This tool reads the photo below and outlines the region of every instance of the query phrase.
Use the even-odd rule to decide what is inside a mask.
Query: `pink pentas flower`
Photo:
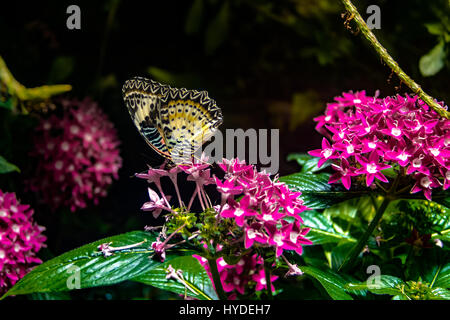
[[[380,172],[391,167],[392,166],[379,162],[379,157],[376,152],[372,152],[369,157],[369,160],[361,156],[356,156],[356,159],[361,166],[362,167],[354,171],[357,174],[366,174],[366,183],[369,187],[373,182],[375,178],[383,182],[388,182],[387,178]]]
[[[161,185],[160,181],[161,177],[169,175],[167,171],[162,169],[152,168],[150,166],[146,173],[138,173],[134,175],[138,178],[145,179],[150,183],[154,183],[159,189]]]
[[[329,179],[329,183],[334,183],[340,180],[342,181],[342,183],[347,190],[349,190],[351,186],[351,177],[354,176],[358,175],[355,171],[356,168],[350,166],[349,162],[344,158],[342,158],[340,164],[341,165],[333,164],[332,163],[333,170],[334,168],[337,172],[331,175]]]
[[[234,179],[230,179],[222,181],[216,177],[215,176],[215,181],[217,188],[217,190],[223,194],[228,195],[234,195],[241,194],[243,191],[243,186],[241,185],[236,185],[235,181]]]
[[[214,181],[210,174],[210,169],[206,169],[202,170],[196,170],[189,174],[187,178],[188,181],[193,181],[202,186],[208,185],[214,183]]]
[[[338,155],[336,151],[331,145],[329,141],[325,138],[323,138],[322,143],[322,149],[318,149],[310,151],[308,153],[313,156],[320,157],[320,159],[318,163],[318,167],[321,167],[325,162],[329,160],[338,158]]]
[[[280,210],[280,204],[274,201],[271,201],[267,199],[265,199],[261,202],[260,207],[260,214],[257,215],[257,219],[261,220],[265,222],[272,221],[278,221],[285,216],[286,216],[286,214]]]
[[[256,291],[266,290],[267,285],[264,268],[264,260],[255,254],[253,255],[247,255],[241,258],[236,264],[232,265],[227,264],[223,258],[219,258],[216,262],[220,277],[222,286],[225,292],[229,294],[228,299],[235,299],[238,292],[241,296],[247,293],[247,290],[250,285],[254,285]],[[207,259],[197,255],[193,255],[205,269],[212,281],[212,277]],[[271,275],[270,279],[272,284],[271,285],[272,291],[276,291],[272,283],[279,278],[275,275]]]
[[[24,276],[37,264],[43,263],[36,255],[39,250],[45,246],[46,237],[41,233],[46,229],[38,225],[33,221],[33,211],[30,206],[21,204],[17,199],[15,193],[3,193],[0,189],[0,289],[0,297],[20,279]]]
[[[443,173],[444,179],[444,190],[447,190],[450,186],[450,169],[446,169],[442,171],[445,171],[444,175]]]
[[[252,275],[252,280],[256,282],[255,290],[257,291],[266,290],[267,286],[267,282],[265,274],[265,270],[261,268],[258,272],[257,272]],[[275,286],[274,288],[273,282],[279,278],[275,275],[271,275],[271,280],[270,278],[271,284],[271,292],[275,291]]]
[[[152,211],[153,216],[155,219],[159,216],[163,209],[164,210],[170,211],[171,209],[169,204],[168,206],[168,201],[170,200],[169,196],[165,198],[164,197],[160,198],[157,193],[153,190],[149,188],[148,187],[148,192],[150,200],[142,205],[141,210],[146,211]]]
[[[311,228],[306,228],[302,226],[298,220],[293,223],[287,223],[286,221],[282,221],[282,224],[284,224],[284,234],[285,238],[289,240],[294,245],[294,249],[300,256],[303,252],[303,245],[310,245],[314,243],[305,237],[309,232]]]
[[[269,236],[269,244],[273,245],[276,249],[276,256],[278,257],[282,254],[284,250],[294,250],[301,255],[303,251],[302,246],[312,244],[312,242],[308,240],[304,237],[310,230],[309,228],[302,228],[297,221],[293,223],[289,223],[284,220],[281,221],[282,225],[279,229],[276,224],[270,223],[266,224],[265,226]]]
[[[31,190],[39,193],[41,200],[49,205],[54,209],[65,206],[74,211],[79,208],[84,208],[90,203],[98,204],[99,198],[107,196],[107,189],[112,183],[114,179],[118,179],[118,171],[123,163],[118,148],[119,142],[115,128],[95,102],[87,98],[81,101],[62,99],[61,103],[63,107],[61,116],[54,114],[46,119],[42,119],[36,130],[35,139],[35,147],[31,154],[37,161],[35,175],[28,181],[27,185]]]
[[[238,202],[229,198],[228,202],[229,206],[220,212],[221,216],[227,218],[234,218],[238,226],[242,227],[244,224],[245,218],[251,216],[256,216],[256,211],[250,207],[250,195],[246,195]]]
[[[413,159],[407,169],[407,174],[411,174],[417,171],[425,175],[429,175],[430,173],[430,169],[429,165],[431,162],[431,158],[427,156],[419,150],[419,152],[412,156]]]
[[[450,120],[444,118],[439,115],[416,96],[407,95],[382,98],[378,98],[378,93],[373,97],[367,96],[365,91],[344,93],[342,97],[336,97],[334,102],[327,105],[324,116],[320,116],[314,119],[318,123],[316,129],[325,136],[322,141],[322,148],[310,151],[309,154],[320,158],[318,166],[322,166],[325,161],[330,160],[336,173],[330,177],[329,183],[341,182],[348,190],[351,186],[352,177],[365,176],[366,184],[375,187],[372,183],[377,179],[383,182],[390,182],[380,171],[392,167],[399,172],[401,167],[406,168],[406,174],[411,176],[413,187],[410,192],[417,192],[422,191],[427,198],[431,198],[432,190],[441,187],[445,190],[448,186],[448,180],[442,172],[450,167]],[[438,102],[441,106],[447,109],[443,102]]]
[[[411,193],[415,193],[420,191],[424,191],[423,192],[425,196],[428,200],[431,200],[431,197],[432,189],[441,186],[441,184],[438,179],[432,176],[421,174],[423,173],[418,173],[414,175],[416,182],[413,187],[411,191]]]
[[[413,155],[413,151],[415,151],[410,147],[406,146],[404,142],[403,141],[399,141],[398,145],[393,147],[392,150],[389,150],[385,152],[385,159],[394,161],[398,163],[401,167],[405,167],[406,166],[410,163],[410,159]]]
[[[262,223],[255,222],[250,225],[244,227],[244,245],[245,249],[252,247],[255,241],[259,243],[264,244],[268,243],[268,239],[269,239],[268,235],[263,231],[264,225],[263,223]]]

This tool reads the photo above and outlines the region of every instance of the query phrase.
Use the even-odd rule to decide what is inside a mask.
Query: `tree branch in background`
[[[450,120],[450,113],[437,103],[433,97],[424,92],[420,86],[403,71],[395,60],[391,57],[387,51],[379,42],[375,36],[371,31],[359,13],[356,7],[352,4],[351,0],[341,0],[349,14],[346,23],[350,22],[351,20],[355,21],[359,29],[375,50],[382,59],[389,67],[401,80],[404,83],[429,106],[440,115]]]

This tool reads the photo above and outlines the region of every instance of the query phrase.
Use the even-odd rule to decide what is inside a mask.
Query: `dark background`
[[[72,213],[65,211],[52,213],[43,207],[35,208],[38,223],[47,226],[48,249],[44,254],[52,256],[105,236],[143,228],[147,224],[154,224],[154,219],[138,210],[147,199],[146,181],[131,178],[134,173],[144,171],[147,164],[156,165],[162,161],[144,142],[132,124],[121,97],[121,87],[124,81],[136,75],[144,76],[179,87],[207,90],[223,110],[224,122],[221,128],[280,128],[280,175],[298,171],[297,163],[286,161],[286,156],[293,152],[303,152],[320,147],[321,136],[314,131],[313,117],[319,115],[333,98],[347,90],[365,90],[372,96],[379,88],[381,97],[409,91],[381,61],[363,38],[345,29],[341,15],[345,11],[339,0],[297,0],[267,1],[263,0],[129,1],[9,1],[0,4],[0,53],[17,80],[28,87],[58,83],[70,83],[74,89],[65,96],[81,98],[89,96],[96,100],[117,128],[121,144],[122,167],[119,180],[110,188],[108,197],[101,200],[98,206]],[[425,91],[440,100],[449,101],[448,58],[443,69],[431,77],[421,76],[418,60],[438,43],[439,36],[428,33],[425,23],[448,23],[449,5],[447,0],[377,1],[354,1],[363,17],[368,17],[365,11],[368,5],[377,4],[381,9],[381,30],[375,30],[376,36],[406,72],[422,86]],[[26,170],[0,178],[0,187],[12,186],[24,203],[33,203],[33,197],[20,189],[23,177],[32,173],[26,151],[30,146],[32,132],[18,129],[15,142],[23,147],[18,151],[11,151],[15,163]],[[81,7],[81,30],[68,30],[66,26],[66,7],[75,3]],[[103,297],[103,289],[97,289],[96,294]]]

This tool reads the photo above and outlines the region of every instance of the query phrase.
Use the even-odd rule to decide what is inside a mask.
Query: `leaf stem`
[[[214,258],[210,258],[212,259],[208,259],[208,264],[209,264],[213,280],[214,286],[220,300],[227,300],[227,297],[223,289],[223,288],[218,270],[217,265],[216,259]]]
[[[384,47],[383,47],[369,28],[359,13],[356,7],[352,4],[351,0],[341,0],[346,9],[351,14],[346,21],[347,24],[350,20],[354,20],[361,32],[381,58],[400,79],[404,83],[429,106],[440,115],[450,120],[450,113],[437,103],[431,96],[424,92],[420,86],[402,70],[396,61],[392,58]]]

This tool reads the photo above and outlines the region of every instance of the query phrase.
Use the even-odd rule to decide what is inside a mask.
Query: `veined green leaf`
[[[161,262],[151,258],[152,253],[151,243],[155,241],[155,235],[141,231],[135,231],[102,239],[65,253],[38,266],[23,278],[3,296],[26,294],[37,292],[55,292],[92,287],[110,285],[134,278],[156,267],[160,266]],[[110,243],[114,247],[119,247],[136,244],[143,242],[141,245],[128,249],[114,252],[111,256],[106,257],[97,249],[100,244]],[[175,249],[166,251],[166,262],[180,255],[192,254],[192,251],[181,249]]]
[[[293,153],[288,155],[287,160],[287,161],[291,161],[294,160],[302,167],[300,172],[302,173],[309,174],[317,172],[329,166],[330,166],[331,163],[327,161],[319,168],[318,166],[318,162],[321,158],[311,156],[305,153]]]
[[[428,295],[428,299],[433,300],[450,300],[450,290],[449,290],[442,288],[436,288],[429,292]]]
[[[361,196],[368,193],[364,191],[348,191],[338,185],[332,184],[334,185],[328,184],[329,174],[325,173],[315,174],[297,173],[282,177],[278,180],[287,184],[291,190],[302,192],[301,198],[304,200],[306,206],[313,209],[322,209],[327,208],[334,204],[338,203],[345,200]]]
[[[432,287],[439,287],[443,288],[448,289],[450,288],[450,263],[449,263],[445,265],[445,266],[437,268],[437,269],[434,273],[432,281]]]
[[[350,236],[340,233],[334,229],[332,222],[319,212],[315,211],[304,211],[301,215],[305,226],[311,228],[310,232],[307,234],[307,238],[312,241],[314,245],[329,243],[337,243],[346,240],[350,242],[356,242],[356,240]]]
[[[202,300],[217,300],[218,298],[211,281],[203,266],[202,266],[197,259],[191,256],[183,256],[171,260],[157,267],[152,269],[133,279],[133,280],[162,289],[196,298]],[[167,279],[168,272],[167,269],[170,266],[176,270],[181,270],[182,279],[185,281],[184,284],[179,280],[173,279],[174,278]]]
[[[348,294],[344,288],[347,282],[347,281],[338,274],[330,270],[326,270],[311,266],[301,266],[300,269],[306,274],[318,280],[333,300],[353,300],[353,298]]]
[[[368,284],[367,282],[357,283],[348,283],[345,285],[345,289],[362,290],[366,289],[375,294],[380,294],[397,295],[402,294],[401,286],[405,284],[401,279],[393,276],[385,275],[380,275],[379,281],[374,283]]]

